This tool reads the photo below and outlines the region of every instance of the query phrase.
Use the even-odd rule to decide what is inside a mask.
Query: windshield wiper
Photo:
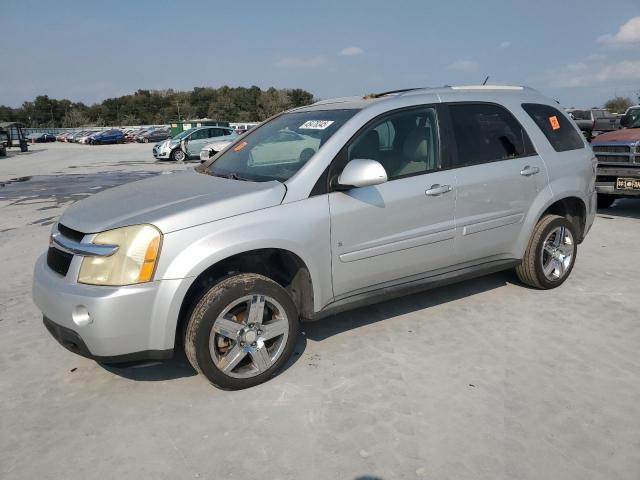
[[[229,179],[243,181],[252,181],[249,179],[241,177],[234,173],[223,174],[217,173],[211,173],[212,176]]]

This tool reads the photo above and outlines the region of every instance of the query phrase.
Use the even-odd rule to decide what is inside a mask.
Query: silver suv
[[[409,90],[323,101],[278,115],[241,137],[195,170],[151,178],[105,191],[69,207],[52,230],[50,248],[35,265],[33,295],[50,333],[70,350],[103,363],[166,358],[183,345],[190,363],[214,384],[229,389],[247,388],[273,377],[292,354],[301,321],[316,320],[331,313],[394,296],[514,267],[523,284],[542,289],[556,288],[567,279],[575,263],[577,248],[592,225],[596,208],[594,155],[573,121],[552,102],[527,87],[475,86]]]

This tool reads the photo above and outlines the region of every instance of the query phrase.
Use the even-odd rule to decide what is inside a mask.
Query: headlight
[[[149,225],[135,225],[133,226],[114,229],[97,234],[92,243],[97,244],[117,245],[119,249],[113,255],[106,257],[84,257],[80,270],[78,282],[88,284],[99,285],[120,286],[148,282],[152,280],[161,245],[162,235],[156,227]]]

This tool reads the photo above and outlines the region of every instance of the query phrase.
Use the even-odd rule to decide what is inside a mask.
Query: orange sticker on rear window
[[[239,152],[240,151],[247,146],[247,142],[245,141],[239,144],[233,149],[235,152]]]
[[[553,130],[557,130],[560,129],[560,125],[558,120],[556,116],[552,116],[548,118]]]

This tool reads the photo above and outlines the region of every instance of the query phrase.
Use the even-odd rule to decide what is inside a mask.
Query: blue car
[[[120,130],[116,129],[104,131],[93,136],[91,140],[91,144],[96,145],[104,144],[108,144],[125,143],[125,137],[124,133]]]

